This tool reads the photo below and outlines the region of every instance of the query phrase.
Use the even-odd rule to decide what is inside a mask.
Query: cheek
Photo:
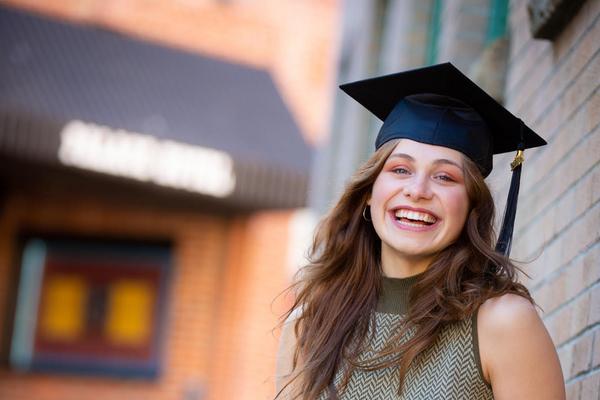
[[[369,204],[373,206],[378,206],[382,204],[385,200],[386,195],[387,191],[385,182],[382,179],[378,178],[374,183],[371,191],[371,195],[369,200]]]
[[[448,201],[446,203],[447,207],[447,211],[456,221],[458,223],[462,226],[466,220],[467,215],[469,210],[469,200],[466,191],[458,191],[450,194],[447,198]]]

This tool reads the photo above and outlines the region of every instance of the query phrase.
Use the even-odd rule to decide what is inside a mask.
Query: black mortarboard
[[[376,149],[391,139],[406,138],[425,143],[448,147],[460,151],[476,163],[485,177],[492,171],[492,155],[518,150],[518,161],[515,157],[508,201],[496,250],[509,255],[518,194],[523,149],[546,145],[544,140],[450,63],[445,63],[431,66],[345,84],[339,87],[384,122],[376,139]]]

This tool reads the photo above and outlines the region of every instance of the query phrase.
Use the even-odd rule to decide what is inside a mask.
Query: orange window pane
[[[154,293],[152,285],[148,281],[129,279],[123,279],[114,282],[109,286],[108,298],[107,317],[105,327],[105,334],[107,339],[114,344],[135,346],[138,345],[145,345],[150,337],[153,323],[152,319],[154,300]]]
[[[40,327],[40,333],[44,339],[56,341],[71,341],[83,334],[85,327],[85,317],[87,294],[87,289],[85,280],[80,277],[65,275],[53,275],[46,279],[43,290],[43,303],[41,304]]]

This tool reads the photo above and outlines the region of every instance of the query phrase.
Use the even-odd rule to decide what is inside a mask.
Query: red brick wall
[[[521,260],[534,260],[524,268],[533,278],[528,285],[543,311],[543,318],[557,347],[566,381],[569,399],[596,399],[600,389],[600,204],[600,35],[600,1],[586,1],[579,12],[554,41],[531,39],[525,0],[513,0],[511,4],[510,20],[512,37],[506,95],[509,107],[548,141],[549,145],[526,154],[513,256]]]
[[[150,381],[43,374],[19,374],[0,367],[0,398],[14,400],[79,399],[182,399],[186,393],[203,388],[208,399],[247,399],[270,398],[273,393],[274,360],[277,342],[270,330],[277,325],[277,314],[282,311],[281,306],[271,309],[271,301],[286,285],[285,257],[289,212],[274,212],[230,219],[202,214],[168,212],[119,206],[86,199],[44,198],[10,194],[0,216],[0,324],[6,322],[8,284],[15,267],[15,235],[23,229],[138,238],[173,238],[174,263],[168,302],[168,316],[163,373],[157,381]],[[0,336],[10,334],[4,325],[0,325]]]
[[[236,289],[227,290],[228,296],[220,308],[217,350],[221,356],[215,366],[216,391],[212,399],[272,399],[274,392],[274,374],[278,332],[275,328],[288,303],[289,297],[278,296],[289,283],[285,262],[290,213],[271,213],[259,213],[248,220],[235,222],[231,234],[232,247],[228,264],[226,280],[228,287]]]

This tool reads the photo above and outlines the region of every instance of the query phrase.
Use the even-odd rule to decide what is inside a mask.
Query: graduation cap
[[[477,164],[484,178],[492,171],[492,155],[517,150],[516,158],[511,165],[513,172],[506,208],[496,250],[508,256],[510,252],[523,158],[523,150],[548,144],[543,139],[456,68],[450,62],[344,84],[339,87],[384,122],[377,136],[376,148],[393,139],[405,138],[424,143],[452,148],[464,154]]]

